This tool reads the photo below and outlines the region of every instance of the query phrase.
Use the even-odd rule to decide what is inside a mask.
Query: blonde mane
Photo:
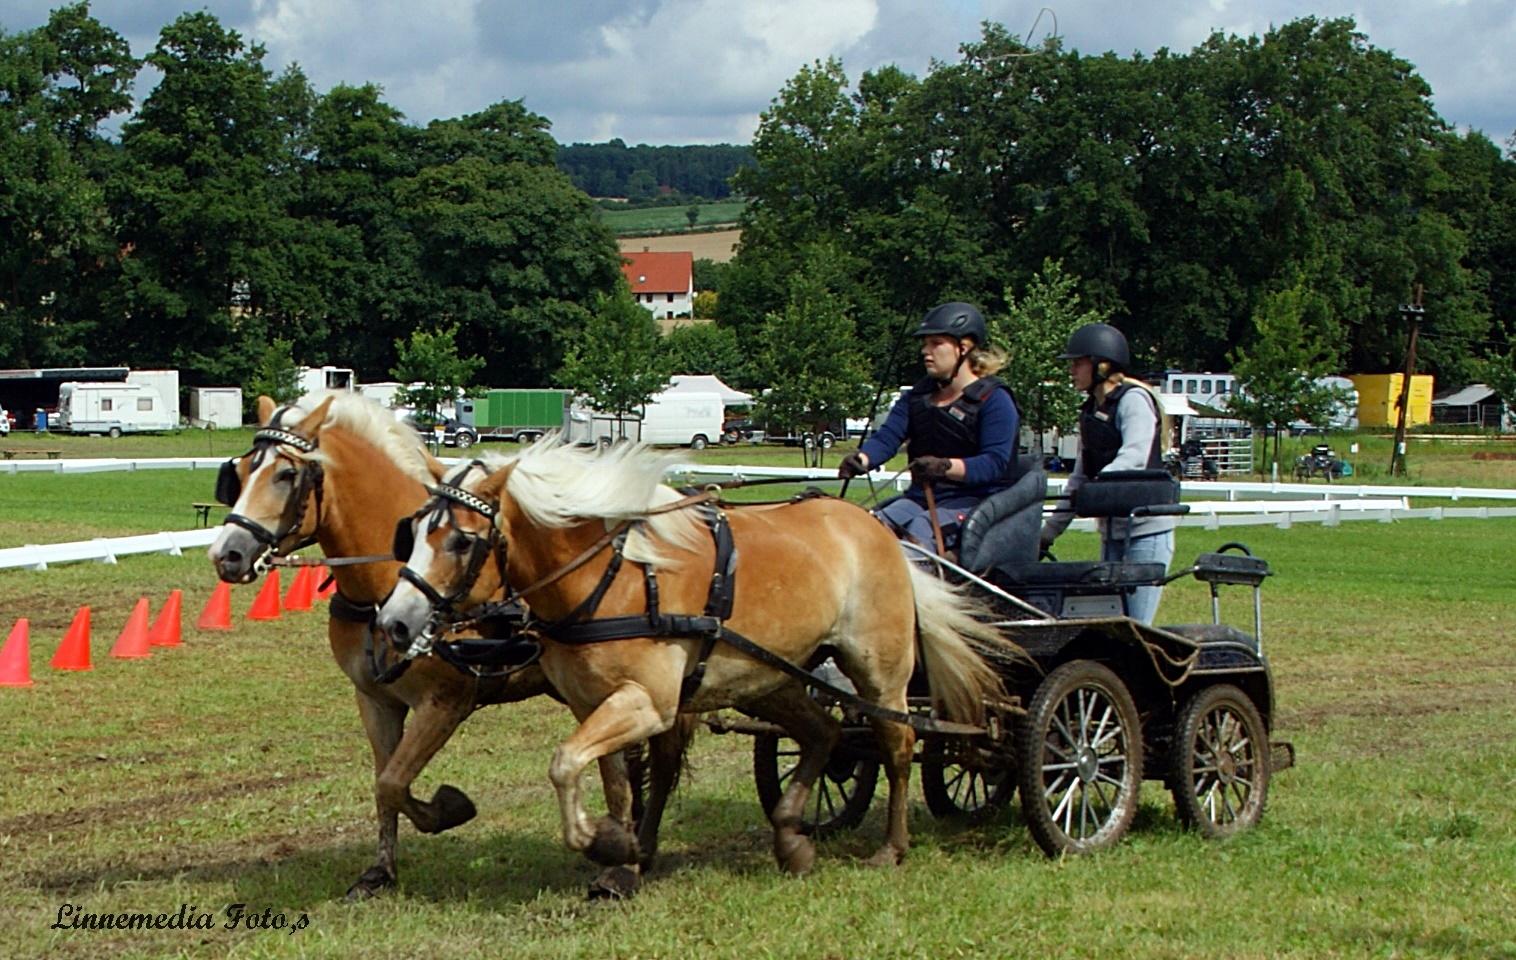
[[[506,483],[506,491],[530,522],[543,527],[566,527],[587,519],[603,519],[608,528],[624,520],[646,518],[628,539],[625,554],[629,560],[657,565],[667,560],[659,548],[663,543],[692,550],[703,527],[693,511],[681,510],[647,516],[647,509],[680,499],[681,494],[661,482],[675,457],[654,454],[645,445],[625,444],[605,450],[568,444],[555,432],[527,448],[523,453],[501,462],[515,464]]]
[[[392,410],[363,395],[341,390],[323,390],[311,393],[302,398],[284,418],[286,424],[298,423],[330,396],[333,400],[322,425],[341,427],[377,448],[405,474],[424,484],[431,484],[433,480],[427,465],[420,438],[412,428],[396,420]],[[327,458],[320,446],[307,458],[324,462]],[[292,455],[300,456],[298,452],[286,447]]]

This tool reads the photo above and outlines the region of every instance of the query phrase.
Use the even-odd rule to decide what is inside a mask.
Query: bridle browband
[[[279,550],[280,542],[297,533],[304,522],[307,500],[314,492],[316,525],[319,529],[322,506],[324,471],[319,461],[292,457],[298,464],[294,491],[286,505],[277,529],[271,530],[241,513],[229,512],[223,521],[240,527],[249,532],[262,548],[252,567],[255,575],[270,565],[268,553],[278,558],[289,552],[301,549],[316,542],[314,536],[303,537],[288,551]],[[308,456],[316,451],[316,442],[281,426],[283,417],[292,407],[286,406],[277,411],[268,425],[255,431],[252,449],[243,457],[253,457],[252,466],[255,470],[277,445],[289,446]],[[228,507],[234,507],[241,494],[241,481],[237,474],[237,465],[242,458],[231,458],[223,464],[217,476],[216,499]]]
[[[409,647],[407,659],[429,653],[434,642],[445,630],[453,617],[457,601],[471,591],[490,557],[494,555],[503,584],[506,558],[506,542],[496,525],[499,507],[453,483],[439,482],[428,489],[432,496],[417,511],[397,524],[392,549],[394,558],[404,563],[398,575],[423,594],[431,605],[431,614],[426,625]],[[467,538],[469,545],[459,585],[450,594],[444,595],[410,567],[408,561],[414,548],[415,532],[412,525],[426,520],[425,536],[438,529],[445,518],[457,535]],[[477,513],[489,521],[489,533],[485,537],[464,531],[458,525],[453,512],[456,505]],[[484,472],[488,469],[481,460],[473,460],[458,476],[460,482],[475,466]]]

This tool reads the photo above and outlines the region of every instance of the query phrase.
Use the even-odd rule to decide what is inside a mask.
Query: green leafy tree
[[[457,329],[455,325],[434,332],[415,330],[408,340],[396,341],[397,364],[389,373],[398,381],[405,384],[420,383],[419,387],[403,386],[395,392],[398,404],[415,408],[424,426],[441,422],[440,408],[455,401],[467,392],[473,378],[485,363],[480,357],[460,356],[456,343]]]
[[[739,345],[735,332],[714,323],[696,323],[677,326],[665,336],[663,345],[672,373],[714,375],[734,387],[752,385],[755,374],[752,364]]]
[[[257,397],[267,395],[279,405],[292,403],[300,398],[298,367],[293,357],[292,342],[276,338],[267,343],[257,357],[243,388],[243,400],[245,412],[251,414],[256,412]]]
[[[1077,278],[1064,273],[1061,261],[1047,259],[1019,298],[1012,289],[1005,292],[1006,312],[988,317],[991,341],[1005,348],[1008,359],[998,376],[1010,386],[1017,399],[1022,421],[1039,441],[1043,433],[1052,430],[1066,431],[1074,426],[1082,397],[1069,383],[1067,361],[1058,360],[1072,331],[1085,324],[1106,322],[1100,311],[1082,308]]]
[[[788,301],[783,310],[769,316],[763,329],[758,362],[761,377],[771,386],[759,402],[759,412],[773,428],[821,432],[864,410],[871,397],[868,366],[857,340],[848,302],[825,284],[825,269],[795,274],[788,286]],[[813,260],[825,264],[825,251],[812,251]]]
[[[97,306],[102,289],[112,283],[116,243],[102,188],[117,153],[100,128],[103,123],[131,108],[130,87],[138,66],[124,38],[89,15],[87,3],[55,9],[43,27],[14,35],[0,30],[0,366],[36,366],[77,364],[103,361],[97,326],[103,321]]]
[[[686,208],[685,214],[689,227],[695,227],[700,217],[700,209],[699,205],[691,205]]]
[[[559,384],[588,399],[595,409],[621,417],[636,413],[653,395],[666,388],[672,371],[656,323],[650,312],[634,301],[624,281],[614,294],[597,294],[594,307],[582,330],[572,338],[565,351],[564,362],[556,377]]]
[[[1230,355],[1239,390],[1228,401],[1229,412],[1259,429],[1272,428],[1274,433],[1272,462],[1279,463],[1280,439],[1292,422],[1325,423],[1335,405],[1344,400],[1339,391],[1314,382],[1332,373],[1338,360],[1334,348],[1318,331],[1324,327],[1318,315],[1328,309],[1322,298],[1299,285],[1266,296],[1254,318],[1256,337],[1251,347],[1235,349]]]

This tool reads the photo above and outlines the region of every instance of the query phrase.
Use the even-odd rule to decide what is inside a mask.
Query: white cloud
[[[1020,0],[556,0],[431,0],[197,0],[227,27],[268,48],[267,65],[276,72],[296,60],[322,92],[337,83],[375,83],[414,123],[472,113],[500,100],[517,99],[551,120],[560,141],[622,139],[635,143],[746,142],[759,114],[803,65],[839,55],[850,78],[887,63],[922,76],[932,58],[955,62],[959,45],[979,39],[979,20],[999,21],[1013,34],[1039,42],[1056,25],[1066,47],[1088,54],[1191,50],[1214,30],[1251,36],[1306,15],[1327,18],[1353,16],[1372,44],[1411,61],[1435,90],[1435,105],[1445,119],[1504,140],[1516,129],[1516,76],[1508,52],[1516,46],[1516,0],[1068,0],[1025,3]],[[185,8],[171,0],[92,0],[92,14],[130,38],[139,57],[151,50],[158,32]],[[61,0],[6,0],[0,26],[9,33],[38,26]]]

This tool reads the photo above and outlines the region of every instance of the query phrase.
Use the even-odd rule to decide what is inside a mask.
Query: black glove
[[[839,465],[837,474],[838,478],[845,480],[868,473],[868,468],[860,451],[853,451],[846,455]]]
[[[909,468],[914,481],[924,483],[944,479],[951,466],[951,460],[945,458],[926,456],[910,461]]]

